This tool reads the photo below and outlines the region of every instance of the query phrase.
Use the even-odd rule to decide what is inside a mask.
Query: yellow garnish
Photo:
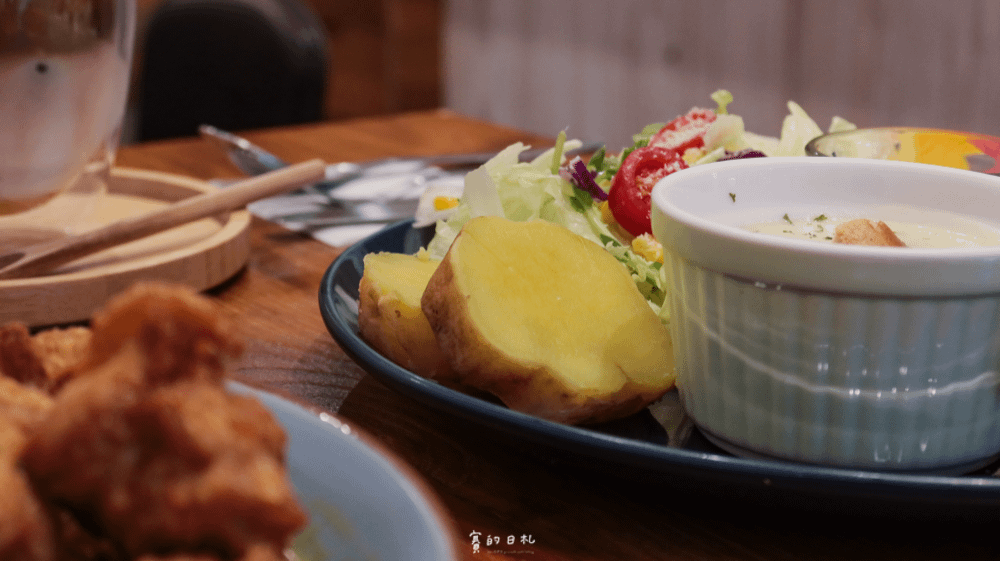
[[[631,245],[634,252],[650,262],[663,262],[663,247],[651,234],[645,233],[632,240]]]
[[[616,222],[612,213],[610,209],[608,201],[605,200],[600,203],[599,207],[602,221],[606,224],[611,225],[615,224]]]
[[[453,208],[457,207],[459,203],[459,199],[455,197],[445,196],[437,196],[433,199],[433,203],[435,210],[439,211]]]
[[[416,257],[421,261],[425,262],[430,260],[430,255],[428,251],[425,247],[420,247],[416,253]]]
[[[681,158],[687,163],[685,164],[692,165],[705,155],[705,152],[701,148],[687,148]]]
[[[979,149],[969,142],[968,138],[963,134],[944,132],[922,132],[918,131],[900,134],[900,159],[904,161],[911,161],[969,170],[969,162],[966,156],[982,153]]]

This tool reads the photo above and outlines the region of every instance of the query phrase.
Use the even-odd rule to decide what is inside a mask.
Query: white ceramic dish
[[[653,233],[665,246],[665,270],[671,289],[671,326],[679,370],[678,387],[686,410],[707,436],[732,452],[834,466],[879,470],[961,472],[990,462],[1000,451],[1000,247],[945,249],[860,247],[757,234],[740,226],[789,215],[818,215],[882,205],[906,206],[916,220],[920,211],[954,213],[1000,227],[1000,178],[931,165],[871,160],[822,158],[768,158],[725,162],[690,168],[664,178],[653,191]]]
[[[289,476],[310,519],[309,526],[294,540],[293,549],[300,561],[321,561],[339,559],[377,559],[381,561],[450,561],[458,558],[451,519],[425,483],[407,466],[365,434],[333,415],[311,412],[286,399],[232,382],[229,387],[237,392],[252,395],[261,401],[275,416],[288,435],[287,461]]]

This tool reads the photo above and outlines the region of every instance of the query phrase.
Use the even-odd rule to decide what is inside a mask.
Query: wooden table
[[[322,274],[343,248],[334,248],[257,218],[252,225],[252,253],[246,270],[210,292],[237,317],[248,346],[237,373],[244,379],[336,413],[375,437],[422,474],[454,518],[457,548],[464,559],[582,560],[725,559],[788,560],[831,559],[996,559],[1000,551],[995,533],[1000,513],[988,514],[978,521],[916,519],[901,526],[895,518],[866,517],[863,503],[853,512],[831,514],[805,506],[771,505],[765,497],[736,498],[736,492],[686,493],[684,481],[651,485],[595,469],[590,464],[498,436],[421,404],[382,385],[353,363],[331,338],[320,317],[317,295]],[[293,163],[318,156],[328,161],[372,159],[380,156],[495,150],[519,140],[540,145],[552,140],[439,111],[254,132],[245,135]],[[124,147],[118,156],[118,165],[185,174],[206,179],[239,175],[223,156],[200,139],[184,139]],[[504,543],[473,554],[470,533],[503,537]],[[505,537],[514,535],[519,543],[508,547]],[[534,543],[520,544],[521,536],[529,536]]]

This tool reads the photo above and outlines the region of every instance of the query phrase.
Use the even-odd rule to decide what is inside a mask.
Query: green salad
[[[429,190],[425,197],[439,199],[421,205],[417,220],[435,224],[435,234],[426,249],[432,259],[442,259],[463,225],[474,216],[494,215],[517,221],[540,219],[558,224],[603,247],[628,269],[637,287],[664,322],[668,321],[665,280],[662,274],[662,248],[649,232],[649,192],[657,180],[680,169],[734,158],[803,155],[806,143],[824,133],[799,105],[791,101],[778,138],[746,132],[742,118],[727,111],[733,99],[730,93],[722,89],[711,95],[716,109],[696,108],[668,123],[653,123],[634,135],[633,144],[613,153],[602,147],[587,161],[565,158],[562,152],[580,145],[579,141],[566,139],[561,132],[555,146],[532,161],[519,162],[519,154],[530,147],[519,142],[505,148],[484,165],[466,175],[460,196],[445,202],[442,194]],[[848,130],[855,125],[835,117],[828,131]]]

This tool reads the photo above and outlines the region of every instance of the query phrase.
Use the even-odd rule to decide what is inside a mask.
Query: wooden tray
[[[241,210],[223,215],[199,220],[74,261],[48,275],[24,279],[0,280],[0,323],[19,321],[33,327],[70,323],[86,320],[109,299],[140,280],[156,280],[181,284],[201,290],[214,286],[231,277],[244,266],[248,258],[250,212]],[[107,194],[85,227],[92,227],[150,210],[193,195],[217,189],[207,182],[173,174],[117,167],[112,173]]]

